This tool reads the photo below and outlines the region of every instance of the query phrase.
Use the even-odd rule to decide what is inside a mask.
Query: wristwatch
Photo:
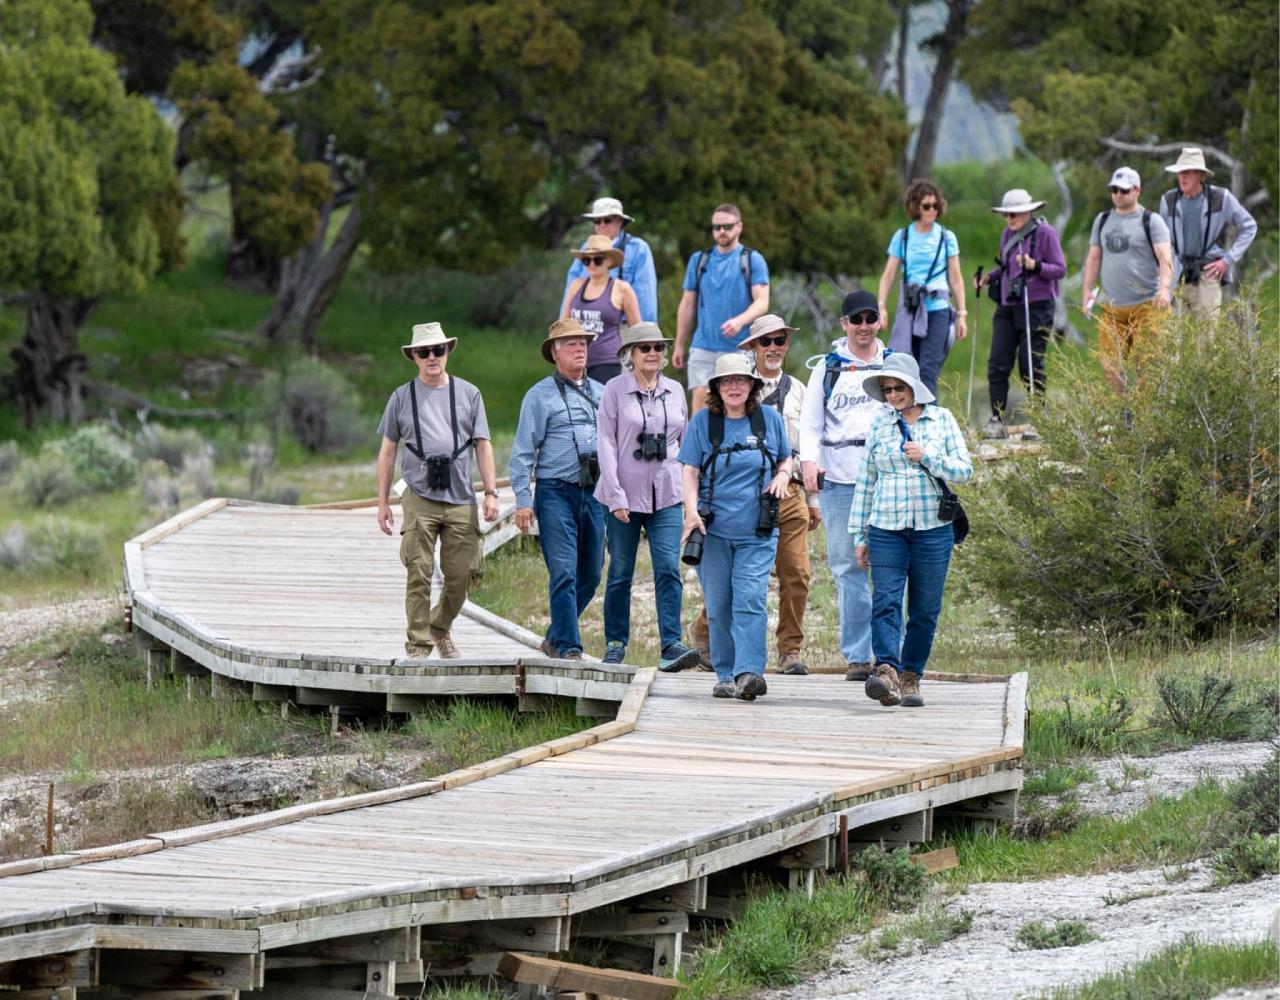
[[[485,489],[483,492],[485,496],[497,498],[499,492],[495,489]]]

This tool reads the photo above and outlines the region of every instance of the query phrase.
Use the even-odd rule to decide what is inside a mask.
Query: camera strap
[[[635,394],[642,418],[642,436],[648,434],[648,418],[649,414],[644,404],[645,395],[649,397],[651,405],[654,399],[660,400],[664,419],[663,426],[663,436],[664,442],[667,437],[669,425],[669,416],[665,403],[666,392],[658,393],[660,384],[655,382],[654,388],[648,391],[637,389]]]
[[[1175,189],[1166,196],[1166,207],[1168,211],[1173,253],[1175,257],[1181,257],[1179,242],[1179,230],[1183,227],[1179,226],[1178,210],[1182,194],[1180,189]],[[1205,200],[1206,214],[1204,221],[1204,233],[1202,239],[1202,258],[1209,248],[1208,238],[1211,226],[1213,208],[1212,187],[1209,183],[1203,183],[1202,189]]]
[[[576,427],[577,423],[574,419],[572,411],[568,404],[567,397],[566,385],[585,400],[590,406],[593,412],[598,412],[598,403],[586,388],[586,381],[584,377],[584,386],[580,387],[557,372],[553,378],[560,395],[565,410],[575,454],[580,462],[582,457],[577,440]]]
[[[724,414],[708,411],[708,436],[711,447],[711,453],[701,467],[700,474],[707,477],[707,509],[710,510],[713,502],[717,460],[720,455],[725,455],[726,468],[735,452],[759,450],[762,459],[757,481],[757,495],[763,494],[766,468],[774,470],[777,464],[767,449],[765,421],[762,410],[758,407],[748,416],[751,433],[756,437],[756,445],[749,446],[739,442],[729,447],[723,447],[725,423]]]
[[[459,431],[457,413],[455,379],[449,375],[450,418],[453,446],[450,458],[455,459],[464,451],[474,443],[470,437],[459,445]],[[425,454],[423,449],[420,419],[416,389],[416,378],[409,383],[416,446],[406,442],[405,447],[420,460],[425,460]]]
[[[940,497],[954,497],[955,495],[945,481],[935,476],[921,464],[919,464],[920,471],[937,487]],[[905,451],[905,444],[912,438],[904,418],[899,413],[897,420],[903,440],[900,448]]]
[[[946,243],[947,232],[940,223],[935,223],[939,236],[939,242],[933,259],[923,281],[919,283],[927,295],[927,284],[942,273],[936,270]],[[914,226],[910,223],[902,228],[902,283],[904,287],[908,284],[907,277],[907,254],[909,231]]]

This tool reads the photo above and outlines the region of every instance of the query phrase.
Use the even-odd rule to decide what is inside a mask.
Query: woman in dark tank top
[[[617,357],[621,344],[621,327],[624,317],[629,327],[641,321],[638,299],[631,285],[625,281],[610,276],[610,268],[621,265],[623,255],[605,235],[592,235],[583,249],[569,251],[584,263],[588,276],[584,279],[577,279],[571,284],[562,307],[561,318],[575,318],[580,320],[587,331],[597,335],[588,348],[587,375],[603,384],[622,372]]]

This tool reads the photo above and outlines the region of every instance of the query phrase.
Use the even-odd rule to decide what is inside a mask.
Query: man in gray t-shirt
[[[1121,367],[1137,344],[1153,332],[1160,311],[1169,307],[1172,278],[1172,264],[1169,229],[1158,214],[1146,211],[1140,206],[1141,179],[1135,170],[1123,166],[1114,172],[1109,185],[1113,208],[1094,219],[1083,274],[1083,309],[1089,315],[1095,302],[1095,283],[1101,275],[1102,299],[1098,347],[1104,369],[1117,390],[1123,392],[1127,385]]]
[[[414,325],[411,343],[402,347],[402,353],[418,367],[418,376],[392,392],[379,426],[382,443],[378,458],[378,525],[389,536],[395,523],[388,498],[398,447],[405,445],[400,467],[406,486],[401,498],[402,512],[400,558],[406,569],[407,656],[426,657],[434,647],[442,658],[460,657],[449,630],[461,609],[479,563],[480,540],[472,475],[472,452],[484,487],[483,513],[486,521],[495,521],[498,515],[495,465],[483,400],[475,385],[447,374],[447,360],[458,338],[446,338],[439,323]],[[431,609],[431,588],[437,540],[440,545],[440,565],[444,586],[435,610]]]

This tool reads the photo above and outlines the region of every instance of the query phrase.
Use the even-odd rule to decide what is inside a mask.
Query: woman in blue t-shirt
[[[911,354],[919,364],[921,381],[935,394],[938,376],[949,350],[950,328],[954,321],[956,341],[967,336],[965,296],[957,239],[939,223],[947,204],[939,188],[930,181],[917,179],[909,185],[903,197],[904,208],[912,223],[895,232],[887,248],[888,259],[879,284],[878,298],[882,329],[887,329],[887,299],[901,265],[903,272],[899,298],[890,340],[891,349]]]
[[[694,531],[705,534],[698,570],[708,617],[711,660],[717,677],[713,697],[737,697],[750,701],[767,692],[765,679],[768,577],[775,561],[779,502],[788,490],[792,462],[785,424],[777,409],[759,404],[758,393],[764,382],[754,373],[750,359],[740,351],[720,355],[708,384],[708,406],[693,416],[678,455],[683,471],[684,526],[682,546]]]

